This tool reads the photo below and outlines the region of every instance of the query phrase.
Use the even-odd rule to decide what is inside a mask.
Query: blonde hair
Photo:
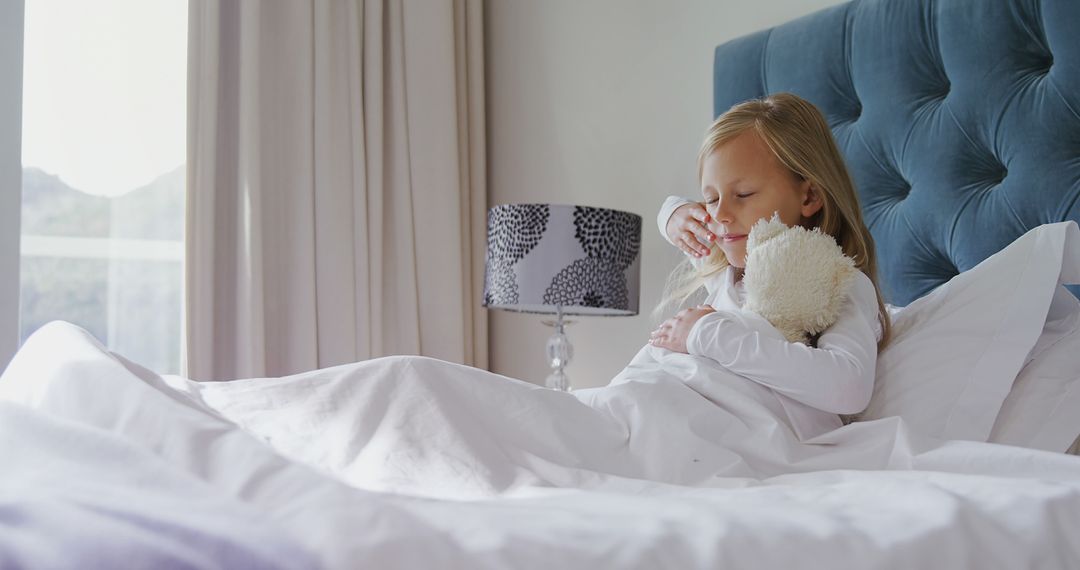
[[[700,180],[705,159],[721,146],[749,129],[753,129],[782,164],[800,179],[807,180],[823,199],[823,206],[807,223],[807,227],[818,227],[836,239],[842,250],[873,283],[877,296],[882,336],[878,343],[878,352],[886,346],[891,336],[891,322],[878,286],[877,269],[874,241],[864,222],[853,182],[823,115],[813,104],[793,94],[777,93],[763,98],[746,101],[732,107],[715,120],[708,130],[698,156],[698,176]],[[663,299],[653,314],[658,316],[667,306],[684,303],[700,289],[707,278],[726,269],[729,264],[722,250],[715,246],[697,269],[686,258],[670,275]]]

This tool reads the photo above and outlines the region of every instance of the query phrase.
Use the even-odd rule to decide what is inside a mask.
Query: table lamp
[[[604,208],[550,204],[507,204],[490,207],[487,218],[487,248],[483,307],[519,312],[555,315],[555,319],[543,323],[554,327],[554,334],[547,342],[547,355],[552,371],[546,380],[546,387],[567,391],[571,386],[564,370],[573,356],[573,349],[565,334],[565,326],[574,321],[563,320],[565,316],[632,316],[637,314],[639,305],[640,253],[642,218],[635,214]]]

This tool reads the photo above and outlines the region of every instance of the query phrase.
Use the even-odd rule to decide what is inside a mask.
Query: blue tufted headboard
[[[1035,225],[1080,219],[1080,0],[855,0],[717,46],[714,63],[714,115],[740,101],[788,90],[813,102],[825,113],[857,186],[864,217],[876,243],[882,292],[888,303],[903,306],[998,251]]]

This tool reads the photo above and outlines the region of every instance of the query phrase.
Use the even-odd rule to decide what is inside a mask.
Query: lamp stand
[[[546,346],[546,353],[552,372],[545,380],[545,386],[556,390],[567,391],[571,389],[568,377],[564,374],[564,369],[573,358],[573,348],[564,331],[565,326],[573,323],[574,321],[563,319],[561,306],[557,306],[557,317],[555,321],[545,320],[543,324],[555,327],[554,333],[548,340]]]

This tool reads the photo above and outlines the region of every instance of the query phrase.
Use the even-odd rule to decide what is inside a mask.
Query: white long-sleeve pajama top
[[[704,284],[708,293],[705,303],[717,310],[698,320],[689,333],[686,344],[689,354],[710,358],[731,371],[770,388],[786,413],[797,435],[804,440],[842,426],[839,414],[854,414],[866,408],[872,394],[877,354],[877,342],[881,334],[876,293],[872,281],[859,271],[838,320],[820,335],[816,348],[789,341],[763,317],[742,308],[744,298],[743,283],[735,280],[734,268],[729,268],[712,276]],[[672,195],[664,203],[658,215],[658,227],[666,240],[666,223],[674,211],[690,201]],[[698,266],[701,260],[691,257],[691,262]]]

